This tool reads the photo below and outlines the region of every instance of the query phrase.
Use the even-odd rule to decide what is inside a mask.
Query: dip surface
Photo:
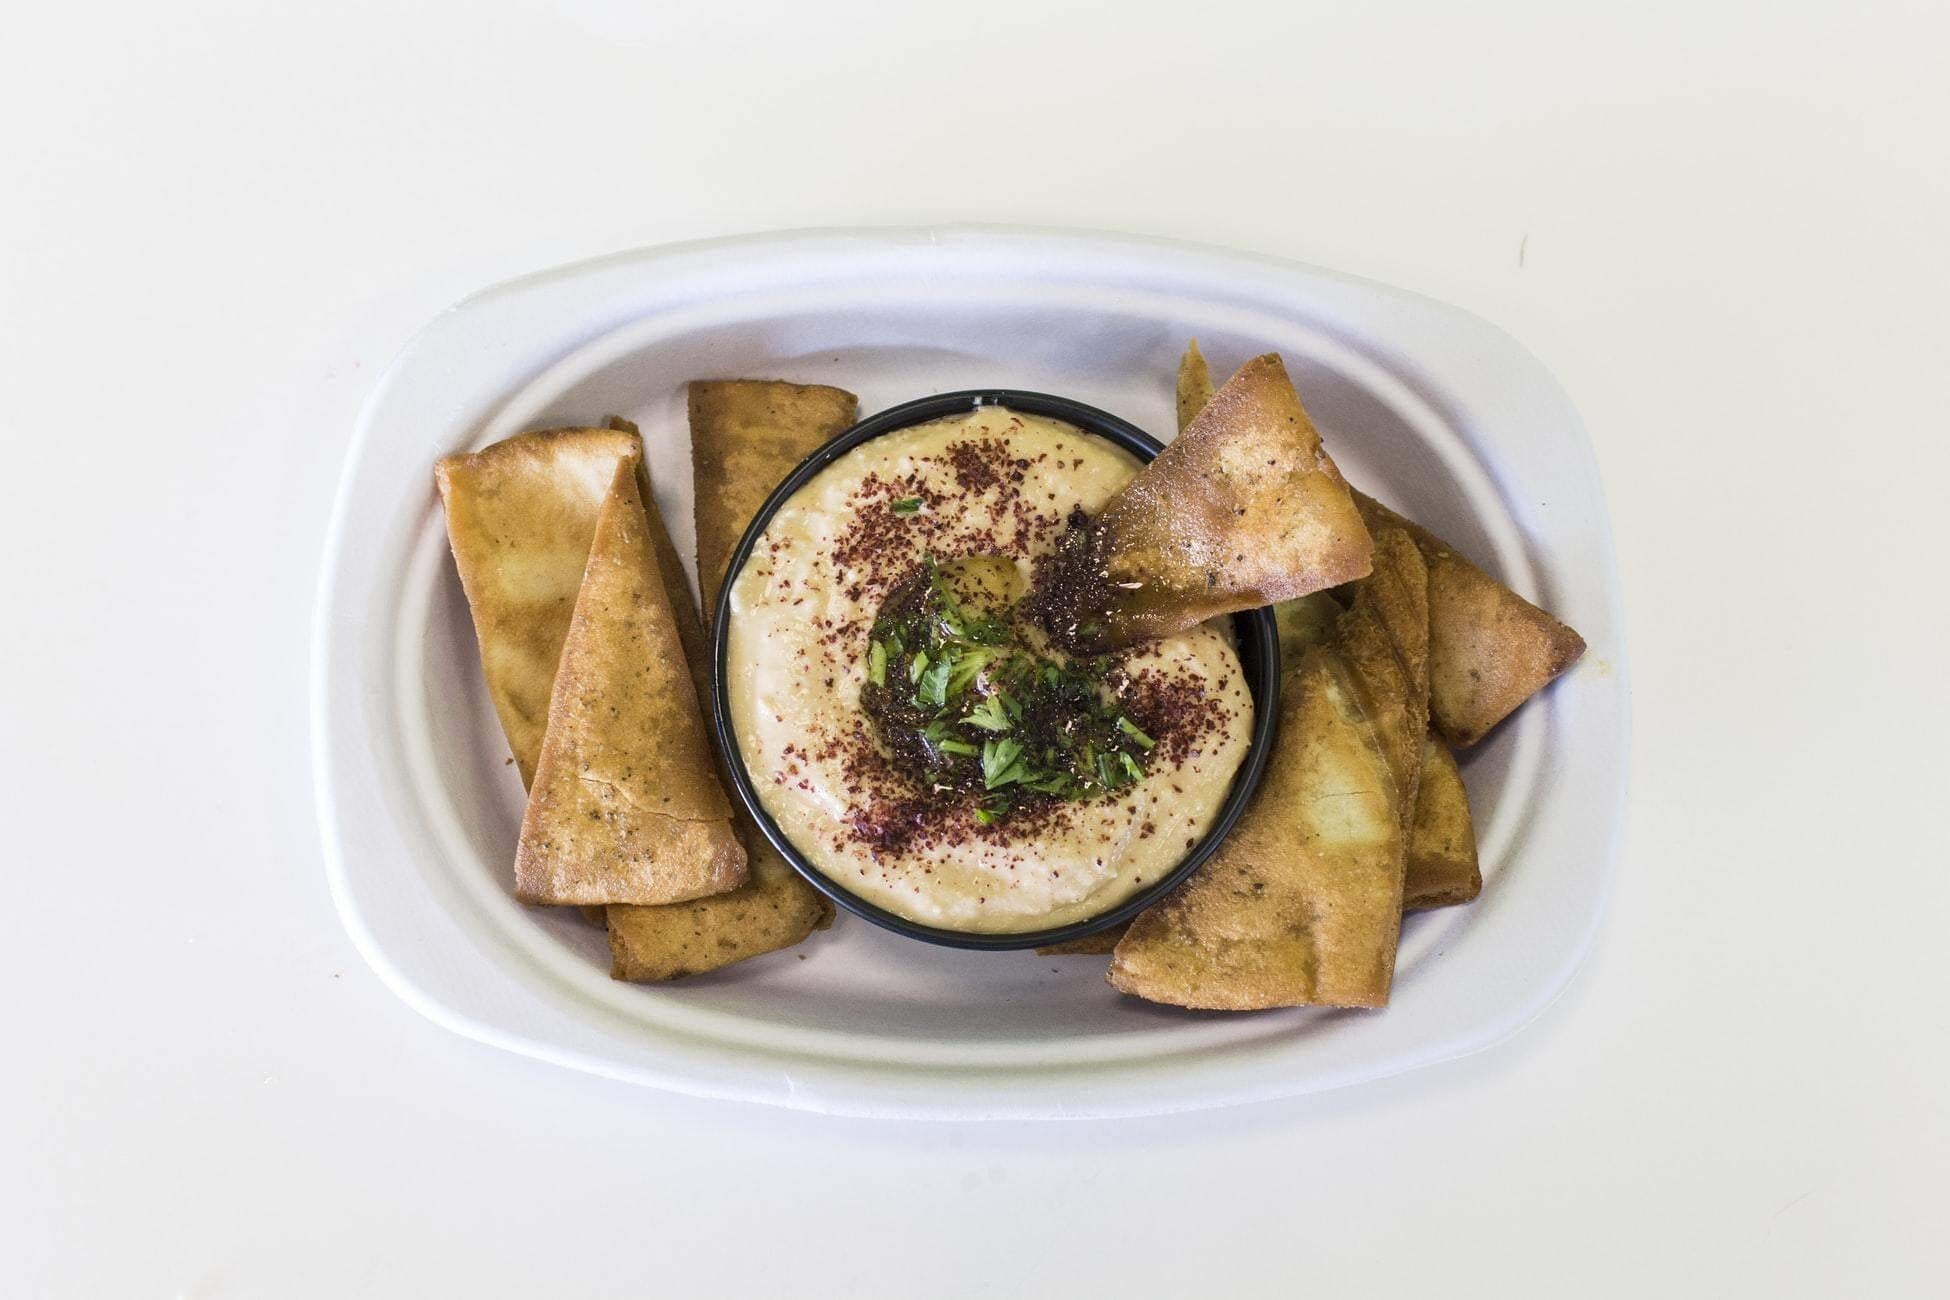
[[[1254,707],[1228,637],[1209,624],[1111,656],[1104,666],[1104,691],[1152,740],[1141,779],[1108,795],[1024,807],[985,821],[972,794],[937,788],[892,760],[861,707],[873,629],[883,598],[935,561],[994,554],[1014,560],[1027,586],[1036,562],[1053,551],[1073,510],[1095,511],[1140,468],[1135,457],[1066,423],[993,406],[873,438],[826,468],[777,512],[732,585],[726,669],[728,698],[742,756],[765,809],[818,870],[853,893],[910,920],[944,929],[996,933],[1047,929],[1097,915],[1169,872],[1210,826],[1247,751]]]

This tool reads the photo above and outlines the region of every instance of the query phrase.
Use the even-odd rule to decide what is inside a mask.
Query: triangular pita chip
[[[1425,738],[1421,774],[1406,863],[1403,905],[1405,909],[1433,908],[1468,903],[1480,894],[1482,883],[1472,818],[1462,777],[1454,755],[1445,744],[1431,734]]]
[[[435,466],[450,542],[472,617],[489,693],[525,786],[532,781],[562,646],[568,630],[597,518],[620,462],[640,458],[640,441],[629,432],[575,427],[518,435],[477,452],[446,457]]]
[[[1244,1010],[1297,1005],[1378,1007],[1387,1003],[1399,930],[1405,841],[1397,786],[1340,651],[1330,644],[1310,651],[1283,686],[1279,728],[1265,777],[1241,819],[1210,860],[1163,902],[1136,918],[1114,952],[1108,979],[1119,990],[1155,1001],[1196,1008]]]
[[[769,381],[726,380],[693,382],[689,394],[700,586],[708,609],[714,609],[732,550],[765,498],[800,461],[855,420],[858,399],[842,390]],[[613,974],[619,980],[662,981],[713,969],[795,944],[832,923],[833,906],[786,864],[741,807],[734,812],[734,825],[750,863],[750,879],[736,890],[692,902],[658,907],[615,906],[608,910]],[[709,700],[708,672],[700,674],[699,695]]]
[[[1181,433],[1190,425],[1195,417],[1211,399],[1213,389],[1208,365],[1198,346],[1197,339],[1188,342],[1177,372],[1176,387],[1177,427]]]
[[[1454,756],[1446,744],[1430,733],[1425,734],[1405,871],[1405,909],[1446,906],[1473,901],[1481,887],[1473,825],[1460,772]],[[1282,662],[1291,668],[1301,662],[1308,650],[1331,639],[1343,608],[1332,594],[1324,592],[1274,607],[1279,628]],[[1381,542],[1377,533],[1378,567]]]
[[[526,902],[549,904],[671,903],[723,892],[745,880],[746,855],[730,825],[731,807],[717,779],[708,740],[644,502],[635,461],[618,464],[594,537],[554,687],[543,744],[515,858],[516,893]]]
[[[858,399],[852,394],[832,387],[757,380],[692,381],[688,386],[700,585],[707,621],[713,614],[731,552],[765,500],[799,462],[857,421]]]
[[[1357,490],[1352,494],[1370,531],[1391,525],[1409,530],[1430,565],[1432,691],[1431,712],[1438,730],[1454,745],[1472,745],[1531,696],[1575,663],[1585,648],[1578,633],[1488,576],[1439,538]],[[1204,376],[1204,393],[1209,394],[1209,377],[1195,340],[1188,344],[1178,371],[1179,426],[1182,431],[1202,406],[1199,377]]]
[[[1308,650],[1331,639],[1344,607],[1332,592],[1322,591],[1290,601],[1280,602],[1273,606],[1282,663],[1287,672],[1298,665]]]
[[[1270,354],[1246,363],[1211,397],[1184,432],[1107,503],[1081,541],[1050,569],[1054,578],[1042,603],[1054,634],[1075,648],[1094,649],[1126,645],[1183,630],[1216,615],[1288,600],[1366,575],[1372,544],[1343,480],[1302,406],[1279,356]]]
[[[1414,541],[1401,529],[1388,528],[1376,532],[1374,573],[1352,586],[1352,602],[1337,622],[1336,637],[1395,780],[1406,833],[1412,824],[1428,718],[1429,676],[1428,633],[1428,570]]]
[[[752,854],[750,881],[735,890],[692,902],[654,906],[612,906],[607,910],[614,979],[635,981],[664,981],[704,972],[799,943],[812,931],[831,923],[831,904],[809,887],[769,845],[764,852]]]
[[[1399,527],[1413,535],[1429,564],[1431,715],[1438,730],[1452,744],[1465,747],[1479,741],[1494,726],[1577,661],[1586,645],[1573,629],[1493,579],[1442,540],[1358,491],[1355,497],[1371,528]]]
[[[639,494],[645,510],[657,571],[675,619],[678,636],[702,714],[708,717],[710,706],[709,646],[703,625],[697,614],[697,602],[686,575],[685,568],[661,515],[645,465],[640,463],[637,480]],[[636,424],[620,417],[611,417],[610,426],[637,432]]]

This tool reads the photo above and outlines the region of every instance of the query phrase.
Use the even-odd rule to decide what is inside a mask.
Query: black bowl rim
[[[850,892],[812,864],[765,810],[738,746],[726,686],[729,606],[734,583],[776,511],[812,478],[855,447],[886,433],[987,406],[998,406],[1066,421],[1149,462],[1164,445],[1127,421],[1074,399],[1026,390],[991,388],[956,391],[912,400],[884,409],[835,436],[799,464],[764,501],[732,553],[711,619],[711,724],[714,737],[739,798],[769,842],[808,883],[839,906],[883,928],[912,939],[953,948],[995,951],[1024,949],[1066,943],[1104,931],[1153,906],[1207,860],[1239,820],[1269,761],[1279,705],[1281,673],[1276,621],[1267,606],[1234,615],[1242,649],[1249,641],[1257,651],[1258,673],[1247,676],[1256,711],[1248,751],[1210,828],[1172,870],[1115,906],[1082,920],[1040,931],[989,933],[951,930],[912,921]]]

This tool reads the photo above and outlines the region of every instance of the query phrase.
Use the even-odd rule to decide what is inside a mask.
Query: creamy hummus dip
[[[1048,929],[1097,915],[1169,872],[1210,826],[1248,749],[1253,707],[1236,653],[1222,625],[1205,625],[1092,662],[1107,718],[1142,743],[1120,784],[1089,797],[1043,798],[1030,794],[1004,812],[977,790],[950,789],[896,758],[863,709],[862,690],[909,689],[906,657],[879,645],[883,599],[939,564],[971,556],[1005,556],[1027,586],[1037,560],[1051,554],[1075,509],[1095,513],[1140,467],[1124,450],[1065,423],[996,407],[982,408],[871,439],[827,467],[777,511],[731,588],[725,687],[741,754],[765,809],[819,871],[857,896],[918,923],[960,931],[998,933]],[[969,727],[959,751],[995,756],[996,734]],[[994,729],[1005,732],[1011,719],[996,703]]]

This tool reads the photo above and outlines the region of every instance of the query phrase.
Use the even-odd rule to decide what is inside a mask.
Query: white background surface
[[[1924,1295],[1944,1283],[1950,994],[1940,942],[1950,891],[1944,836],[1945,618],[1937,552],[1950,408],[1950,87],[1939,67],[1950,25],[1936,4],[889,6],[207,4],[49,7],[11,20],[0,58],[0,544],[8,560],[0,681],[0,794],[8,886],[0,936],[0,1294],[70,1296],[929,1294]],[[1480,312],[1534,348],[1580,403],[1604,469],[1620,548],[1636,699],[1635,781],[1618,892],[1594,953],[1562,999],[1520,1039],[1478,1057],[1355,1092],[1186,1118],[1034,1127],[870,1124],[683,1100],[574,1075],[474,1046],[422,1022],[358,964],[330,909],[318,858],[304,742],[305,634],[328,498],[352,416],[379,370],[425,317],[483,283],[618,247],[767,227],[964,218],[1108,227],[1235,244],[1395,282]]]

